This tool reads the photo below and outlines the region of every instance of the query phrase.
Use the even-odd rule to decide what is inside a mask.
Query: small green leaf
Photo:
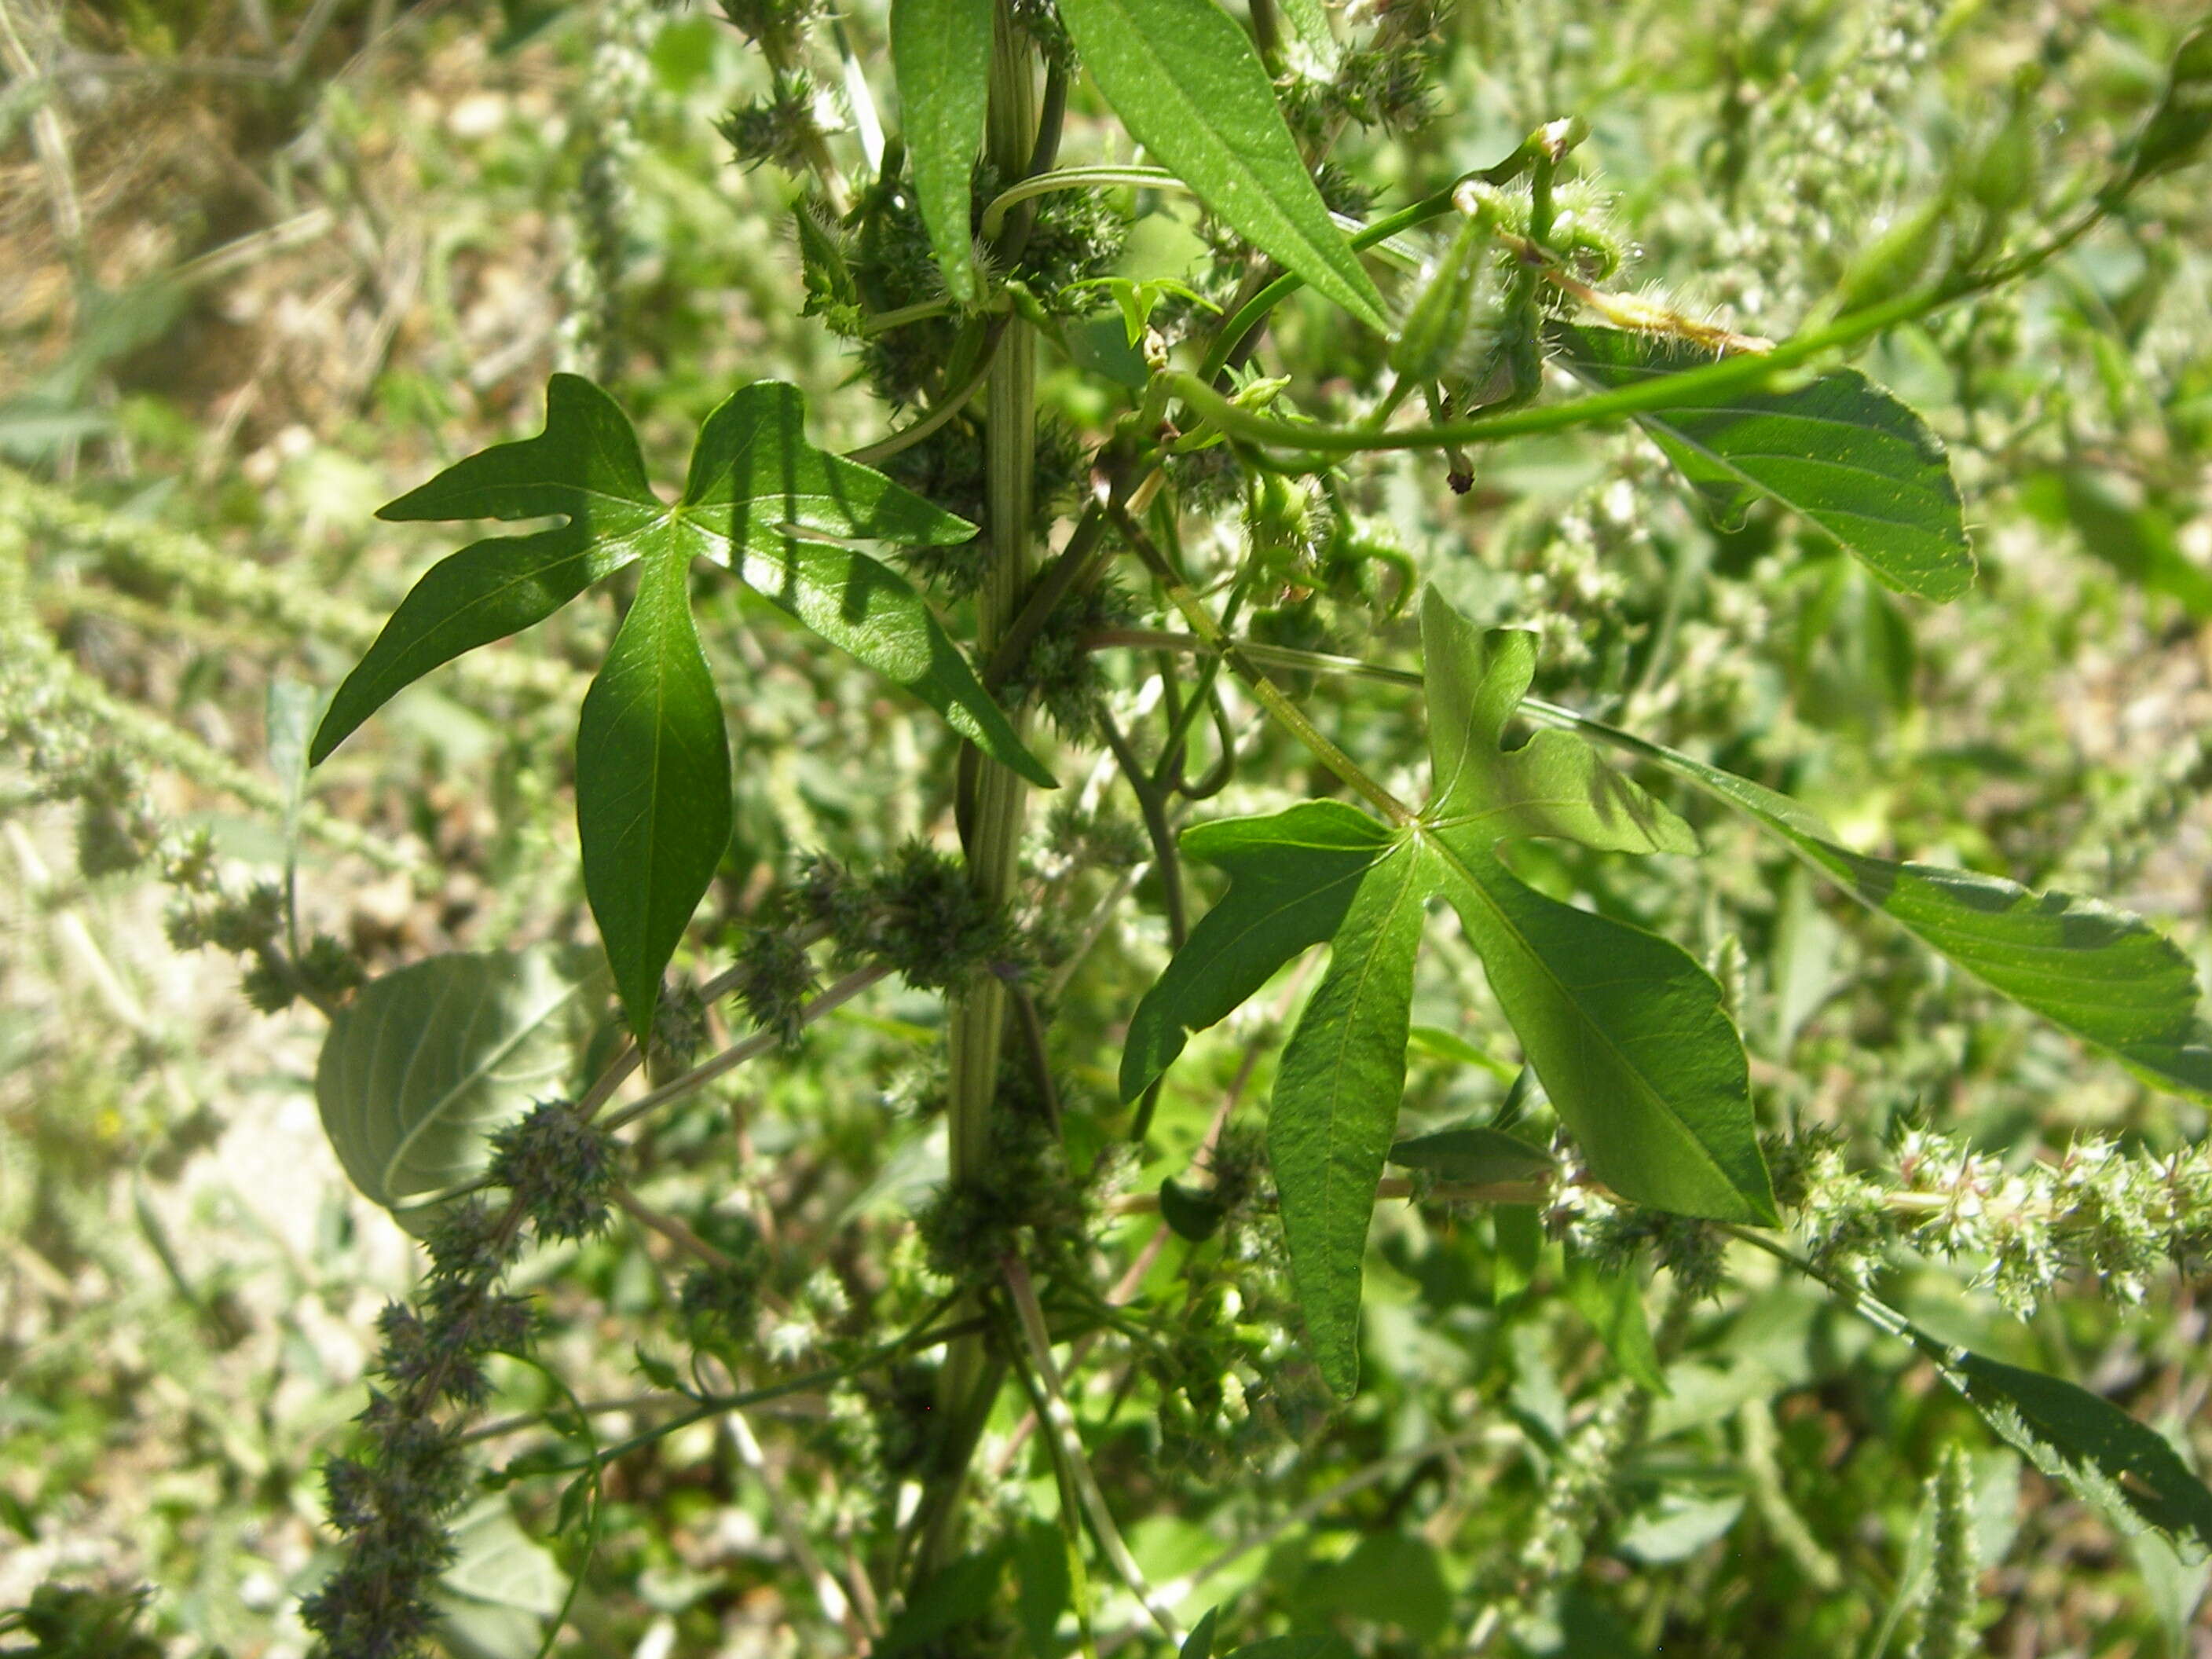
[[[1863,562],[1882,582],[1901,592],[1938,601],[1956,599],[1971,586],[1976,568],[1963,526],[1960,498],[1941,442],[1918,415],[1854,370],[1838,368],[1792,388],[1729,393],[1725,404],[1690,403],[1635,416],[1724,524],[1739,519],[1752,500],[1764,494],[1803,516]],[[1609,389],[1645,382],[1706,365],[1711,356],[1685,344],[1607,330],[1559,326],[1547,335],[1571,373],[1592,386]]]
[[[489,1132],[518,1116],[537,1098],[557,1094],[568,1073],[570,1047],[561,1023],[576,1004],[582,985],[547,951],[453,955],[429,957],[373,980],[333,1017],[321,1048],[314,1090],[324,1127],[349,1177],[367,1197],[391,1209],[428,1201],[474,1179],[486,1164]]]
[[[984,137],[993,28],[992,0],[892,0],[890,10],[890,41],[902,118],[921,213],[952,295],[965,304],[979,297],[974,265],[970,200],[971,179]]]
[[[1218,1610],[1218,1607],[1209,1608],[1193,1628],[1179,1650],[1178,1659],[1212,1659],[1212,1649]]]
[[[546,428],[536,438],[495,446],[465,459],[380,510],[379,518],[393,521],[563,517],[565,525],[531,534],[482,540],[443,560],[417,582],[337,693],[318,730],[308,759],[315,765],[396,693],[425,673],[465,652],[532,625],[635,558],[665,511],[647,482],[634,434],[622,410],[589,380],[558,374],[549,381]]]
[[[1449,830],[1428,834],[1444,885],[1530,1063],[1598,1178],[1626,1198],[1663,1210],[1717,1219],[1771,1224],[1776,1212],[1750,1101],[1746,1058],[1712,977],[1676,946],[1651,934],[1547,897],[1517,880],[1475,836]]]
[[[1492,1213],[1497,1249],[1492,1263],[1492,1297],[1494,1304],[1503,1308],[1522,1294],[1533,1281],[1545,1243],[1541,1216],[1534,1205],[1497,1205]]]
[[[1195,1243],[1211,1238],[1218,1230],[1227,1212],[1210,1195],[1188,1189],[1171,1177],[1163,1180],[1158,1194],[1162,1218],[1175,1234]]]
[[[1042,788],[1054,787],[1053,777],[1028,750],[921,596],[893,568],[860,553],[796,534],[928,545],[954,544],[973,537],[975,527],[867,468],[815,448],[804,435],[804,400],[795,386],[764,380],[739,390],[709,415],[695,447],[684,498],[673,514],[686,552],[712,557],[821,637],[918,696],[990,757]]]
[[[1009,1553],[1002,1547],[962,1555],[931,1576],[916,1589],[872,1651],[884,1659],[929,1646],[951,1629],[992,1610],[997,1601]]]
[[[1070,1540],[1059,1527],[1042,1520],[1032,1520],[1013,1534],[1010,1553],[1017,1581],[1016,1613],[1032,1659],[1058,1659],[1065,1649],[1057,1636],[1060,1619],[1073,1601],[1073,1577],[1070,1564]]]
[[[1268,1116],[1267,1146],[1279,1190],[1293,1285],[1323,1380],[1340,1399],[1357,1392],[1362,1260],[1377,1184],[1395,1129],[1403,1087],[1413,976],[1432,875],[1422,845],[1406,840],[1376,859],[1363,875],[1332,940],[1329,971],[1308,1005],[1280,1060]]]
[[[1555,1167],[1547,1152],[1513,1136],[1492,1129],[1474,1127],[1445,1130],[1397,1143],[1390,1148],[1387,1161],[1399,1167],[1423,1170],[1447,1181],[1472,1183],[1522,1182],[1547,1174]]]
[[[1278,106],[1273,84],[1245,33],[1213,0],[1064,0],[1060,12],[1084,62],[1130,133],[1234,229],[1314,289],[1379,331],[1387,329],[1379,295],[1332,219]]]
[[[1911,1335],[1996,1431],[2045,1474],[2062,1481],[2098,1505],[2126,1534],[2152,1528],[2172,1540],[2188,1560],[2202,1559],[2212,1548],[2212,1495],[2163,1437],[2105,1399],[2064,1380],[1947,1346],[1916,1328]]]
[[[505,1498],[493,1497],[481,1500],[453,1522],[451,1532],[454,1559],[443,1575],[443,1587],[452,1593],[488,1606],[512,1608],[544,1620],[556,1615],[563,1605],[568,1580],[550,1553],[520,1527]]]
[[[1396,1626],[1426,1651],[1433,1651],[1451,1618],[1453,1598],[1435,1547],[1417,1534],[1390,1529],[1369,1532],[1345,1559],[1313,1567],[1291,1591],[1295,1615],[1320,1624],[1334,1617],[1346,1617],[1377,1625]]]
[[[577,741],[576,797],[585,887],[633,1032],[641,1044],[650,1036],[661,975],[726,848],[732,825],[730,763],[722,710],[690,614],[687,562],[674,553],[662,553],[647,562],[637,594],[583,703]]]
[[[1645,1313],[1641,1286],[1632,1272],[1604,1273],[1587,1256],[1575,1255],[1570,1257],[1565,1287],[1569,1302],[1595,1329],[1624,1376],[1650,1394],[1664,1396],[1670,1394]]]
[[[1134,1012],[1125,1042],[1119,1078],[1122,1101],[1133,1102],[1180,1054],[1191,1032],[1208,1028],[1237,1008],[1291,958],[1334,934],[1365,871],[1391,843],[1389,832],[1370,817],[1340,802],[1308,802],[1272,817],[1216,821],[1186,830],[1180,843],[1187,856],[1219,866],[1230,875],[1230,889],[1198,925]]]
[[[2212,26],[2203,26],[2186,36],[2177,51],[2165,93],[2136,142],[2130,170],[2120,187],[2124,190],[2141,181],[2192,163],[2212,137]]]
[[[1622,1522],[1613,1545],[1618,1553],[1648,1566],[1682,1562],[1722,1539],[1732,1528],[1746,1505],[1742,1492],[1707,1495],[1691,1491],[1665,1489]]]
[[[1784,796],[1674,750],[1636,739],[1636,747],[1705,792],[1743,812],[1863,903],[1893,918],[1923,943],[2014,1000],[2115,1057],[2152,1085],[2212,1102],[2212,1035],[2198,1015],[2197,972],[2185,954],[2138,917],[2061,893],[2038,894],[2001,878],[1962,870],[1891,860],[1852,852],[1816,817]]]
[[[1556,836],[1601,848],[1638,853],[1696,853],[1698,842],[1686,823],[1632,781],[1613,770],[1588,743],[1567,732],[1540,731],[1518,749],[1501,748],[1504,729],[1534,680],[1536,636],[1527,629],[1476,629],[1431,586],[1425,593],[1421,618],[1434,782],[1423,821],[1434,829],[1454,829],[1491,843],[1508,836]]]

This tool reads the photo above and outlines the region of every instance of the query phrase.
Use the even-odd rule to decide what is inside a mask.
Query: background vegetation
[[[569,735],[617,613],[603,595],[398,700],[295,799],[301,689],[333,684],[445,537],[377,523],[377,506],[486,443],[538,430],[550,370],[587,367],[636,420],[656,477],[679,471],[689,434],[736,386],[769,374],[809,395],[811,436],[841,450],[881,435],[852,356],[806,316],[780,175],[739,169],[717,124],[770,88],[757,54],[717,16],[678,7],[5,0],[0,94],[0,1607],[45,1583],[155,1592],[141,1624],[162,1652],[304,1654],[296,1602],[331,1569],[320,1459],[343,1447],[378,1340],[378,1310],[418,1272],[417,1256],[331,1150],[313,1087],[326,1021],[252,950],[254,885],[295,864],[303,936],[329,935],[333,985],[448,950],[555,949],[592,939],[576,869]],[[1109,1059],[1074,1055],[1061,1106],[1070,1164],[1094,1170],[1092,1235],[1147,1304],[1180,1310],[1190,1348],[1166,1358],[1108,1334],[1078,1397],[1132,1552],[1188,1620],[1232,1601],[1239,1632],[1336,1630],[1374,1654],[1450,1652],[1472,1600],[1527,1596],[1515,1639],[1530,1652],[1841,1655],[1904,1651],[1940,1550],[1931,1491],[1953,1446],[1952,1511],[1971,1516],[1978,1634],[1999,1655],[2211,1653],[2203,1576],[2155,1537],[2121,1535],[1992,1438],[1909,1346],[1879,1336],[1799,1284],[1731,1257],[1735,1276],[1661,1325],[1663,1396],[1622,1391],[1619,1362],[1573,1297],[1515,1299],[1482,1212],[1384,1205],[1367,1267],[1364,1390],[1333,1407],[1283,1327],[1280,1246],[1262,1209],[1194,1248],[1152,1215],[1116,1212],[1196,1163],[1207,1179],[1256,1181],[1255,1111],[1304,987],[1291,977],[1194,1045],[1139,1153],[1125,1151]],[[1545,695],[1787,787],[1858,847],[2094,894],[2151,918],[2202,961],[2209,888],[2202,737],[2212,706],[2212,285],[2201,170],[2155,185],[2025,287],[1908,327],[1861,365],[1922,410],[1947,445],[1967,502],[1980,578],[1948,607],[1903,600],[1785,516],[1716,530],[1640,439],[1524,442],[1486,457],[1474,489],[1451,488],[1441,461],[1389,464],[1345,510],[1373,556],[1255,625],[1283,642],[1378,659],[1407,648],[1400,553],[1477,621],[1540,629]],[[1432,118],[1379,123],[1348,147],[1347,173],[1387,205],[1506,155],[1534,126],[1565,113],[1590,123],[1582,153],[1633,262],[1617,285],[1778,338],[1967,144],[2016,109],[2043,177],[2107,158],[2157,98],[2186,5],[1473,0],[1441,19],[1422,62]],[[2107,1136],[2146,1157],[2196,1142],[2197,1105],[2157,1093],[1828,893],[1747,827],[1704,815],[1711,857],[1665,867],[1562,861],[1563,888],[1681,940],[1716,968],[1772,1124],[1831,1127],[1856,1160],[1893,1164],[1917,1123],[2016,1172]],[[943,1170],[940,999],[892,981],[828,1017],[794,1054],[764,1060],[653,1125],[628,1176],[640,1208],[682,1222],[725,1258],[759,1252],[761,1311],[730,1364],[754,1384],[842,1363],[930,1305],[914,1218]],[[889,1501],[922,1385],[909,1366],[706,1419],[653,1442],[611,1473],[564,1652],[736,1656],[847,1651],[885,1618],[859,1541]],[[699,935],[744,927],[805,854],[889,860],[911,836],[945,833],[939,730],[725,587],[701,603],[737,752],[737,831]],[[1990,1282],[1907,1250],[1883,1283],[1891,1301],[1948,1339],[2071,1378],[2212,1456],[2201,1281],[2160,1261],[2142,1274],[2076,1278],[2025,1315]],[[702,1317],[665,1228],[628,1221],[604,1237],[533,1252],[519,1276],[546,1291],[542,1358],[579,1397],[632,1400]],[[457,1652],[527,1655],[557,1613],[586,1540],[555,1530],[561,1483],[491,1485],[468,1510],[447,1583]],[[1448,938],[1424,956],[1408,1121],[1443,1126],[1495,1105],[1512,1085],[1514,1052],[1469,953]],[[1062,765],[1067,802],[1030,847],[1038,905],[1080,935],[1146,843],[1109,766]],[[1063,987],[1079,1024],[1123,1021],[1166,957],[1158,910],[1115,912]],[[1042,398],[1067,433],[1097,438],[1122,407],[1112,375],[1121,324],[1110,312],[1047,356]],[[1305,383],[1365,384],[1380,353],[1319,307],[1294,306],[1262,360]],[[991,1510],[1016,1543],[1056,1513],[1052,1471],[1020,1444],[1011,1398],[985,1443]],[[1418,702],[1367,689],[1352,738],[1379,774],[1412,775],[1422,757]],[[1307,793],[1295,752],[1266,735],[1210,815],[1273,810]],[[1196,215],[1146,196],[1131,261],[1206,261]],[[1149,657],[1103,653],[1106,707],[1125,720],[1162,696]],[[495,1362],[500,1423],[559,1404],[544,1375]],[[1636,1401],[1637,1431],[1579,1474],[1583,1430]],[[874,61],[880,9],[854,8],[840,24]],[[594,1418],[601,1443],[658,1420],[642,1406]],[[544,1438],[493,1437],[495,1465]]]

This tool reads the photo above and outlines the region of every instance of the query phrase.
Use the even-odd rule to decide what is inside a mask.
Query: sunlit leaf
[[[1774,1206],[1750,1103],[1747,1061],[1713,978],[1675,945],[1643,931],[1549,898],[1521,883],[1476,838],[1449,830],[1431,836],[1449,897],[1534,1071],[1597,1177],[1627,1199],[1680,1213],[1735,1221],[1771,1222]]]
[[[1936,601],[1955,599],[1972,586],[1976,565],[1965,532],[1960,498],[1941,442],[1918,415],[1855,370],[1836,368],[1792,387],[1726,393],[1726,402],[1694,401],[1635,416],[1724,524],[1739,520],[1748,503],[1763,494],[1803,516],[1862,561],[1881,581],[1899,591]],[[1684,343],[1615,331],[1560,326],[1547,335],[1568,370],[1595,386],[1609,389],[1637,385],[1706,365],[1711,356]]]
[[[1923,942],[2008,997],[2112,1055],[2154,1086],[2212,1101],[2212,1036],[2197,1012],[2197,975],[2188,957],[2139,917],[2062,893],[2038,894],[2004,878],[1963,870],[1887,860],[1851,851],[1814,814],[1784,796],[1670,749],[1631,738],[1634,747],[1716,798],[1745,813],[1869,907],[1892,917]]]
[[[1130,133],[1231,227],[1314,289],[1376,330],[1387,328],[1377,292],[1332,218],[1279,108],[1273,86],[1244,31],[1212,0],[1066,0],[1060,10],[1085,64]]]
[[[1516,749],[1502,748],[1505,728],[1533,681],[1536,660],[1535,635],[1522,629],[1477,629],[1431,587],[1425,592],[1421,617],[1433,780],[1424,823],[1492,842],[1517,836],[1569,838],[1595,848],[1636,853],[1698,851],[1696,836],[1677,815],[1613,768],[1586,741],[1566,732],[1541,730]]]
[[[1119,1079],[1123,1101],[1135,1100],[1180,1054],[1190,1033],[1211,1026],[1237,1009],[1290,959],[1334,934],[1365,871],[1390,844],[1390,833],[1375,820],[1341,802],[1308,802],[1272,817],[1219,821],[1194,827],[1181,837],[1183,853],[1228,872],[1230,889],[1193,930],[1188,941],[1137,1006],[1125,1041]]]
[[[1279,1061],[1268,1115],[1268,1158],[1276,1178],[1294,1286],[1324,1382],[1341,1398],[1358,1389],[1361,1264],[1377,1184],[1394,1134],[1404,1081],[1413,973],[1431,877],[1424,848],[1407,840],[1382,854],[1364,872],[1332,939],[1328,973],[1308,1005]]]
[[[727,847],[732,821],[730,761],[721,707],[691,619],[686,561],[665,551],[649,560],[632,605],[584,702],[577,738],[576,796],[585,887],[633,1031],[641,1043],[649,1038],[662,974]]]
[[[893,0],[890,9],[890,46],[901,106],[901,125],[915,178],[919,208],[951,294],[965,302],[977,298],[970,212],[971,179],[984,137],[993,28],[992,0]]]

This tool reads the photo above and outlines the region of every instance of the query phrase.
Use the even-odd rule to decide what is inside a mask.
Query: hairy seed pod
[[[1416,300],[1390,356],[1389,367],[1401,379],[1425,383],[1435,379],[1469,328],[1475,292],[1493,228],[1493,218],[1486,204],[1480,204],[1466,217],[1425,288]]]

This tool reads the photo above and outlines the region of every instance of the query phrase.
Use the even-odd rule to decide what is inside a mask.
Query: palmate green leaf
[[[1409,837],[1386,851],[1366,869],[1332,939],[1328,973],[1306,1007],[1279,1062],[1267,1125],[1269,1160],[1276,1178],[1293,1283],[1322,1377],[1334,1393],[1346,1399],[1357,1391],[1362,1260],[1378,1180],[1393,1140],[1404,1080],[1413,975],[1432,876],[1423,844]]]
[[[1713,978],[1678,947],[1648,933],[1551,899],[1522,884],[1479,841],[1462,830],[1430,833],[1444,894],[1457,912],[1528,1060],[1596,1176],[1626,1199],[1678,1213],[1729,1221],[1771,1223],[1776,1211],[1750,1104],[1747,1059]]]
[[[721,706],[690,613],[688,561],[669,550],[647,561],[635,598],[583,703],[577,740],[576,794],[584,884],[632,1029],[641,1045],[649,1039],[661,976],[729,842],[732,821],[730,763]]]
[[[476,1178],[484,1166],[488,1133],[526,1110],[533,1099],[559,1094],[571,1066],[566,1018],[577,1008],[584,982],[549,951],[450,955],[428,957],[373,980],[334,1015],[323,1042],[314,1082],[322,1125],[349,1179],[370,1200],[393,1210],[423,1204]]]
[[[1132,134],[1224,222],[1291,273],[1373,328],[1387,330],[1378,293],[1329,214],[1278,106],[1271,80],[1244,32],[1213,0],[1063,0],[1060,13],[1099,88]]]
[[[984,139],[993,38],[993,0],[892,0],[890,11],[890,43],[905,137],[921,216],[952,295],[966,304],[979,298],[974,264],[970,200],[972,173]]]
[[[922,699],[983,751],[1043,787],[1053,783],[914,588],[885,564],[820,538],[946,545],[969,538],[975,528],[867,468],[817,449],[806,438],[802,394],[780,381],[744,386],[709,415],[696,441],[683,498],[671,507],[653,492],[629,421],[606,395],[579,376],[556,374],[550,383],[545,432],[466,459],[381,511],[394,520],[563,517],[555,529],[477,543],[434,568],[416,586],[336,695],[313,745],[318,761],[402,687],[460,653],[542,619],[592,582],[641,559],[647,564],[637,598],[583,706],[577,751],[578,806],[586,885],[633,1030],[648,1034],[660,975],[726,843],[730,825],[729,757],[717,694],[690,619],[686,569],[695,556],[711,557],[820,635]]]
[[[2116,1058],[2154,1086],[2212,1103],[2212,1034],[2198,1014],[2196,969],[2181,951],[2139,917],[2063,893],[2037,893],[2004,878],[1967,871],[1881,859],[1850,850],[1819,818],[1785,796],[1661,745],[1630,738],[1635,747],[1714,798],[1747,814],[1810,865],[1870,908],[1890,916],[1924,944],[2009,998]]]
[[[1289,960],[1336,933],[1367,870],[1392,843],[1386,828],[1343,802],[1307,802],[1271,817],[1217,821],[1188,830],[1179,843],[1186,855],[1223,869],[1230,877],[1230,889],[1199,924],[1135,1010],[1126,1037],[1120,1073],[1122,1101],[1134,1101],[1181,1054],[1191,1032],[1208,1028],[1236,1010]]]
[[[1765,494],[1807,519],[1858,558],[1881,581],[1901,592],[1937,601],[1956,599],[1971,586],[1976,568],[1963,526],[1961,502],[1940,441],[1916,413],[1854,370],[1838,368],[1792,388],[1728,394],[1724,404],[1691,403],[1635,416],[1723,523],[1739,519],[1752,500]],[[1680,343],[1607,330],[1559,326],[1547,331],[1563,366],[1591,386],[1609,389],[1646,382],[1710,363],[1710,355]]]
[[[1433,780],[1424,824],[1496,840],[1510,836],[1557,836],[1599,848],[1636,853],[1696,853],[1698,843],[1686,823],[1632,781],[1611,768],[1588,743],[1565,732],[1542,730],[1517,750],[1501,749],[1504,729],[1534,680],[1536,635],[1524,629],[1478,630],[1431,587],[1425,595],[1421,617]]]

